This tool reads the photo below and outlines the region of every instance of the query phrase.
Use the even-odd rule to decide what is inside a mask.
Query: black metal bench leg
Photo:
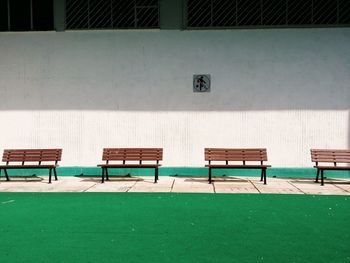
[[[59,180],[57,178],[57,175],[56,168],[53,168],[55,180],[55,181]]]
[[[268,169],[264,168],[263,170],[264,178],[264,184],[266,185],[267,184],[266,171]]]
[[[320,169],[317,169],[317,173],[315,181],[317,184],[319,177]]]
[[[9,177],[7,171],[7,169],[4,169],[5,177],[6,177],[6,181],[9,181]]]
[[[260,181],[263,181],[264,175],[264,169],[261,169],[261,176]]]
[[[49,169],[49,185],[51,183],[52,171],[52,169]]]
[[[321,170],[321,184],[323,187],[324,183],[324,170]]]
[[[108,168],[106,167],[105,169],[106,181],[110,181],[109,180]]]
[[[208,179],[210,185],[212,181],[212,170],[210,166],[209,168],[209,172]]]
[[[154,183],[157,183],[158,179],[158,167],[156,167],[155,170],[155,178]]]
[[[104,183],[105,169],[106,168],[102,167],[102,182],[100,183]]]

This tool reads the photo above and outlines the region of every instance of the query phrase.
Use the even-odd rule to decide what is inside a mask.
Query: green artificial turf
[[[279,195],[201,194],[145,193],[0,193],[0,262],[95,262],[99,263],[110,262],[296,262],[350,262],[350,197],[344,196]]]

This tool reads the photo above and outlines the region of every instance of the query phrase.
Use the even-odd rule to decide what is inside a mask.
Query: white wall
[[[164,147],[164,166],[203,166],[203,147],[268,147],[270,163],[276,167],[310,167],[309,149],[313,147],[322,148],[350,148],[350,28],[329,29],[294,29],[195,31],[107,31],[28,33],[0,33],[0,122],[2,126],[0,140],[0,150],[5,148],[60,147],[64,148],[62,165],[82,165],[93,166],[100,162],[102,147]],[[192,74],[207,73],[212,77],[212,93],[198,94],[192,93]]]

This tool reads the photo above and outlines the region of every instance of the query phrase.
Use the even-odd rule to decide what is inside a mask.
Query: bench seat
[[[317,169],[316,178],[315,182],[318,182],[320,173],[321,175],[321,185],[324,185],[324,171],[329,170],[334,170],[343,171],[350,170],[350,149],[311,149],[311,161],[316,163],[313,167]],[[337,164],[343,164],[340,166]]]
[[[350,166],[314,166],[314,168],[326,170],[350,170]]]
[[[7,163],[4,165],[0,165],[0,173],[3,168],[6,178],[8,182],[10,180],[7,172],[8,169],[49,169],[49,183],[51,183],[52,170],[57,181],[57,177],[56,168],[58,167],[58,163],[61,159],[62,149],[5,149],[3,155],[2,161]],[[50,164],[45,162],[54,162]]]
[[[27,169],[31,168],[36,169],[46,169],[58,167],[59,166],[53,165],[0,165],[0,169]]]
[[[129,164],[99,164],[98,167],[118,168],[155,168],[161,166],[161,164]]]
[[[119,168],[150,168],[155,170],[154,182],[157,183],[158,177],[158,168],[162,165],[158,162],[161,161],[163,156],[163,148],[104,148],[103,153],[102,160],[107,162],[104,164],[98,164],[97,166],[102,168],[102,182],[103,184],[106,176],[106,180],[110,180],[109,179],[108,169]],[[118,163],[109,163],[113,161]],[[145,161],[147,163],[141,163]]]
[[[261,169],[261,181],[264,181],[264,184],[266,184],[266,171],[268,167],[271,167],[271,165],[267,165],[262,162],[267,161],[267,153],[266,149],[262,148],[205,148],[205,161],[209,162],[204,166],[209,168],[208,180],[210,184],[212,181],[212,169]],[[242,164],[232,163],[234,162],[242,162]],[[215,161],[217,163],[211,163]],[[247,162],[251,162],[248,165]],[[225,162],[224,164],[221,162]]]
[[[255,169],[266,168],[271,167],[271,165],[227,165],[221,164],[223,165],[219,165],[213,164],[215,165],[205,165],[205,167],[220,168],[237,168],[248,169],[252,169],[257,168]]]

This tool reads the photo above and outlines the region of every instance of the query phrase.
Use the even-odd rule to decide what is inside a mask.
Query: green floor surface
[[[236,262],[350,262],[350,197],[344,196],[279,195],[201,194],[148,193],[0,193],[0,262],[8,263],[19,262],[95,262],[99,263],[110,262]]]

